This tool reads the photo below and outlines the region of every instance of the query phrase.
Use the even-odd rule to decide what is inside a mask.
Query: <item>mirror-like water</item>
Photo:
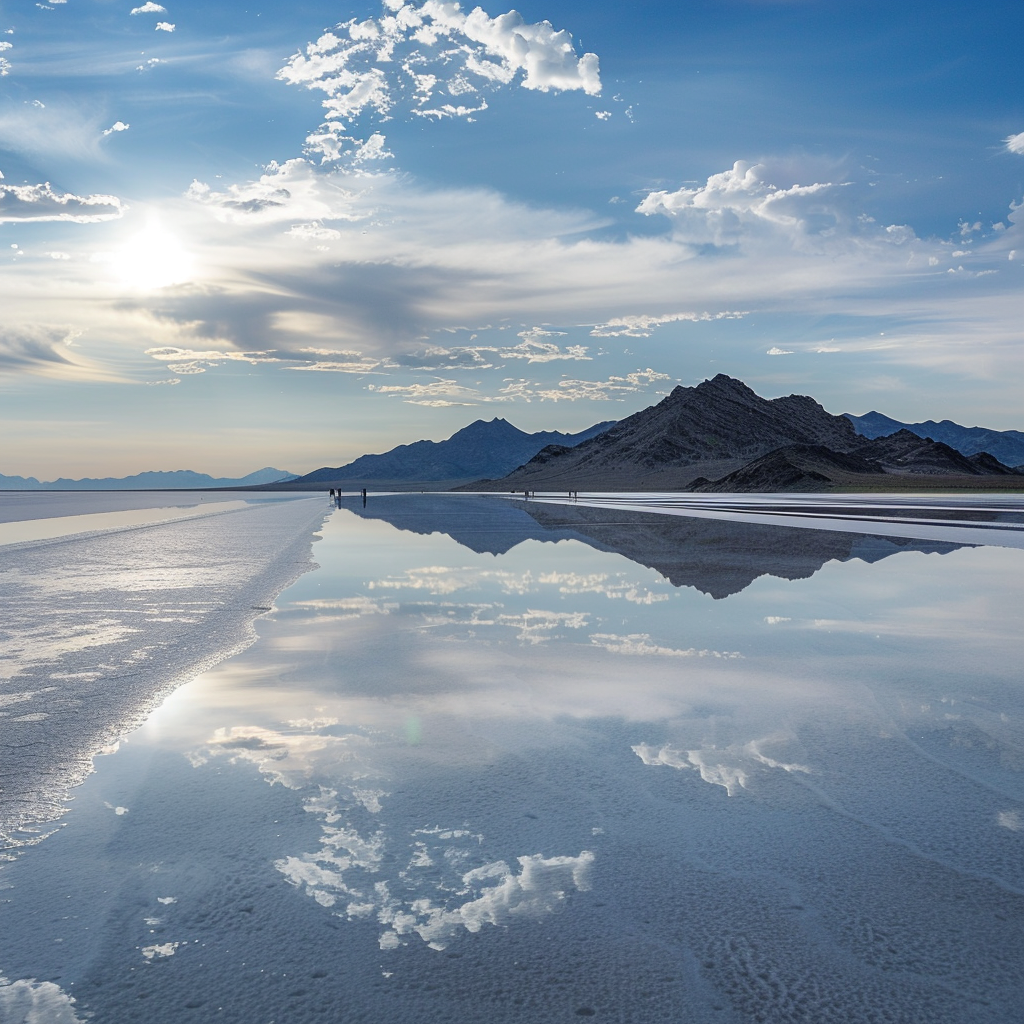
[[[949,1022],[1006,1024],[1018,1012],[1024,950],[1024,708],[1019,656],[1024,550],[975,542],[970,524],[935,536],[887,536],[503,499],[409,495],[342,501],[313,550],[320,567],[296,580],[257,622],[258,642],[175,692],[77,789],[63,828],[10,860],[0,872],[0,1020],[86,1021],[422,1021]]]

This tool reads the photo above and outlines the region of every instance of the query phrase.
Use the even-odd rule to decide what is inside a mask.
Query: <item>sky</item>
[[[45,479],[187,469],[234,477],[269,464],[298,474],[422,438],[442,439],[473,420],[501,416],[525,430],[574,430],[625,416],[719,372],[740,378],[765,397],[810,393],[832,413],[879,411],[900,420],[946,419],[1001,429],[1024,429],[1024,8],[1020,1],[872,0],[541,0],[479,7],[440,0],[200,4],[191,0],[21,0],[0,6],[0,473]]]

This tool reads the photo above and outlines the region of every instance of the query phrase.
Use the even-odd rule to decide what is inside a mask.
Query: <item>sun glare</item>
[[[152,290],[183,283],[193,276],[193,259],[175,236],[160,228],[149,228],[132,239],[116,253],[113,262],[114,269],[121,282],[133,288],[144,290]]]

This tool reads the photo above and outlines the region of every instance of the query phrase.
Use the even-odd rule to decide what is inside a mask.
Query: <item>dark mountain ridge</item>
[[[299,478],[295,484],[375,483],[381,481],[438,481],[469,480],[481,477],[503,476],[530,459],[547,445],[557,444],[568,449],[601,433],[613,425],[614,421],[598,423],[576,434],[548,431],[527,434],[501,417],[489,421],[477,420],[441,442],[422,440],[399,446],[385,453],[365,455],[344,466],[334,468],[324,467]]]
[[[945,444],[902,429],[891,435],[863,441],[849,452],[840,453],[821,445],[791,445],[774,450],[717,480],[697,479],[691,485],[692,490],[700,492],[773,492],[818,491],[840,485],[857,484],[857,478],[896,476],[940,478],[945,481],[986,476],[1019,477],[1017,471],[1003,464],[985,452],[967,457]]]
[[[791,444],[820,444],[840,453],[852,450],[861,440],[848,418],[832,415],[810,397],[795,395],[769,400],[762,398],[742,382],[721,374],[694,387],[678,386],[657,405],[633,414],[603,433],[568,449],[550,445],[502,481],[495,481],[494,489],[535,489],[553,485],[556,479],[561,486],[572,486],[571,480],[616,476],[628,485],[642,477],[697,466],[729,472],[772,450]],[[710,475],[695,471],[679,475],[678,487],[699,475]]]
[[[626,418],[602,434],[571,448],[551,444],[502,480],[479,482],[465,489],[520,490],[577,488],[592,489],[668,489],[714,491],[759,491],[826,490],[836,486],[862,485],[894,476],[958,481],[986,477],[1015,477],[1017,472],[986,452],[966,456],[946,444],[901,428],[888,436],[868,439],[857,433],[849,417],[832,415],[810,397],[794,395],[769,400],[760,397],[742,382],[722,374],[691,388],[677,387],[658,404]]]
[[[939,421],[929,420],[918,423],[906,423],[896,420],[876,411],[859,416],[847,413],[842,414],[853,423],[858,433],[870,439],[893,434],[900,430],[906,430],[921,437],[944,443],[966,456],[987,453],[1005,465],[1015,467],[1024,465],[1024,432],[1013,430],[997,430],[980,427],[966,427],[947,419]]]

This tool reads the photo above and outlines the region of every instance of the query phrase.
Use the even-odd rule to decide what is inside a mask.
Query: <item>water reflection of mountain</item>
[[[502,554],[525,540],[555,541],[573,538],[600,550],[618,553],[639,564],[655,569],[676,587],[690,586],[718,600],[736,594],[764,574],[791,580],[808,578],[830,561],[860,560],[871,563],[901,552],[947,553],[965,545],[944,542],[817,530],[567,505],[553,505],[482,497],[402,494],[371,497],[365,509],[359,499],[342,499],[340,505],[363,517],[383,520],[401,529],[424,535],[442,532],[477,553]]]

